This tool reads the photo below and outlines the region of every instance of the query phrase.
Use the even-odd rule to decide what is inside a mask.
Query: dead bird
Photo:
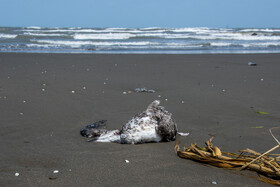
[[[121,130],[106,130],[105,126],[106,124],[106,120],[100,121],[87,126],[80,131],[81,135],[92,139],[88,141],[101,142],[110,142],[126,144],[136,144],[154,142],[164,142],[173,141],[176,139],[177,131],[177,125],[175,121],[172,117],[172,114],[168,112],[165,108],[159,105],[161,101],[155,100],[149,105],[145,111],[134,116],[129,122],[122,126]]]

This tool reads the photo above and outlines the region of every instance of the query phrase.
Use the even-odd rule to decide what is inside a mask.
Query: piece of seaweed
[[[212,144],[213,136],[205,142],[207,147],[203,148],[195,144],[191,144],[191,146],[187,148],[183,148],[183,150],[180,150],[180,147],[177,142],[174,148],[175,152],[180,158],[184,158],[189,159],[206,164],[222,168],[241,170],[245,169],[257,172],[259,175],[258,180],[268,183],[280,186],[280,166],[278,161],[280,154],[268,154],[272,151],[280,147],[280,143],[275,137],[272,133],[273,128],[269,130],[273,138],[277,141],[277,143],[279,144],[262,154],[250,149],[241,150],[239,154],[221,151],[220,149]]]

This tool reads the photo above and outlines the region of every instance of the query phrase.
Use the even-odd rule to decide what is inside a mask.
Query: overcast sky
[[[213,27],[248,27],[265,28],[269,27],[276,28],[280,28],[280,0],[136,0],[43,0],[0,0],[0,26],[30,26],[53,27],[138,27]]]

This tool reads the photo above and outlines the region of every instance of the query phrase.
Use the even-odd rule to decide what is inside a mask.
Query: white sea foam
[[[24,29],[21,31],[28,32],[37,32],[52,33],[58,33],[63,32],[67,33],[80,32],[94,32],[97,30],[89,29],[69,29],[71,28],[67,29],[58,29],[60,28],[55,29],[51,28],[53,29],[39,29],[35,30],[31,29]],[[101,31],[96,31],[99,32]]]
[[[233,33],[213,33],[210,35],[195,35],[190,37],[192,38],[202,40],[243,40],[252,41],[269,40],[280,40],[280,36],[274,36],[262,35],[258,35],[254,36],[249,34]]]
[[[263,43],[250,43],[242,44],[243,47],[248,48],[255,47],[259,47],[263,48],[264,46],[264,48],[269,47],[280,47],[280,42],[265,42]]]
[[[50,44],[66,46],[76,47],[80,47],[84,45],[104,46],[127,46],[150,45],[157,44],[148,41],[134,42],[101,42],[83,41],[73,41],[55,40],[32,40],[40,43]]]
[[[49,33],[45,34],[47,33],[36,33],[28,32],[24,32],[23,35],[36,36],[46,36],[47,37],[52,36],[50,37],[59,36],[68,36],[65,34],[61,34]]]
[[[154,33],[155,32],[164,32],[167,30],[165,29],[157,30],[139,29],[134,29],[116,28],[107,28],[103,29],[87,28],[71,28],[63,29],[65,28],[60,28],[52,29],[54,28],[42,29],[33,29],[27,28],[22,30],[22,31],[27,32],[56,32],[75,33],[135,33],[150,32]]]
[[[21,31],[28,32],[40,32],[49,33],[53,33],[66,32],[64,33],[71,32],[75,32],[78,30],[66,29],[51,29],[43,30],[45,29],[39,30],[40,29],[36,30],[29,29],[25,29]]]
[[[76,48],[80,47],[84,45],[94,45],[93,42],[85,41],[72,41],[56,40],[37,40],[35,41],[39,43],[50,44],[60,46],[70,46]]]
[[[147,48],[152,49],[162,49],[162,50],[166,49],[170,50],[171,48],[171,50],[182,49],[197,49],[202,47],[202,45],[184,45],[178,46],[180,45],[174,45],[162,46],[156,45],[158,46],[150,46]],[[145,49],[144,47],[141,48]]]
[[[147,32],[149,33],[140,33],[135,35],[135,37],[148,37],[146,38],[153,37],[161,38],[165,38],[169,39],[168,38],[172,39],[181,38],[187,38],[191,37],[187,34],[177,34],[161,33],[153,33]]]
[[[104,29],[81,29],[77,28],[61,29],[57,28],[59,29],[51,29],[43,30],[45,29],[39,30],[25,29],[22,31],[27,32],[36,32],[53,33],[62,33],[60,32],[69,33],[104,33],[117,32],[115,33],[122,32],[126,32],[124,33],[131,32],[137,32],[137,30],[127,31],[123,30],[125,31],[110,30]]]
[[[0,33],[0,38],[2,38],[6,39],[4,38],[9,39],[15,38],[18,36],[14,34],[8,34]]]
[[[236,35],[229,36],[228,39],[233,40],[244,40],[251,41],[270,40],[280,40],[280,36],[272,36],[262,35],[258,35],[254,36],[250,35],[234,34]]]
[[[219,47],[223,47],[232,45],[232,43],[228,43],[218,42],[213,42],[209,45]]]
[[[60,45],[50,44],[26,44],[26,47],[33,48],[46,48],[57,47]]]
[[[26,28],[31,29],[37,29],[37,30],[41,29],[41,27],[35,26],[30,26]]]
[[[201,33],[206,33],[213,32],[212,30],[206,27],[199,27],[195,28],[196,27],[192,28],[176,28],[171,30],[174,32],[186,32]]]
[[[108,33],[104,34],[76,34],[74,35],[74,39],[81,40],[89,40],[87,39],[94,40],[113,40],[128,39],[133,36],[134,36],[134,35],[127,33]]]
[[[240,32],[280,32],[280,29],[271,29],[267,28],[263,29],[256,29],[250,28],[252,29],[241,29]]]

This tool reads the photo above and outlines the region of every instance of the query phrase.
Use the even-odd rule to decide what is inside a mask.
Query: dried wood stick
[[[277,138],[273,135],[272,130],[278,128],[280,128],[280,127],[274,127],[269,129],[270,133],[277,143],[280,144],[280,143]]]
[[[247,164],[241,167],[241,170],[245,169],[247,167],[254,162],[259,159],[263,156],[269,153],[270,152],[271,152],[276,149],[280,147],[280,144],[277,145],[264,153],[259,156]]]

